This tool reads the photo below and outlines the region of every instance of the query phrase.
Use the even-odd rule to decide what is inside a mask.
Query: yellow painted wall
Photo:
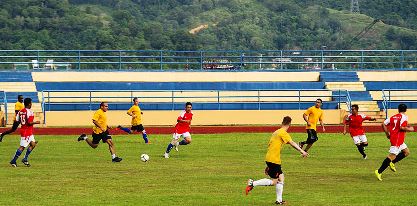
[[[210,111],[204,110],[193,110],[194,117],[191,125],[273,125],[280,124],[284,116],[291,116],[293,120],[291,124],[306,124],[302,118],[303,110],[232,110],[226,111],[214,110]],[[63,126],[67,127],[76,126],[92,126],[92,118],[94,111],[51,111],[46,113],[47,126]],[[144,111],[143,120],[143,124],[146,126],[170,126],[176,124],[176,119],[181,111]],[[130,125],[130,118],[126,113],[126,111],[108,111],[108,122],[110,126],[125,125]],[[324,110],[325,119],[324,120],[325,124],[340,124],[344,114],[344,110]]]
[[[417,109],[407,109],[406,116],[407,114],[409,121],[408,119],[409,124],[417,124]],[[389,109],[388,112],[388,117],[390,117],[398,113],[398,109]]]
[[[374,72],[357,72],[360,81],[417,81],[417,71],[376,71]]]
[[[117,82],[194,82],[264,82],[313,81],[319,81],[319,72],[32,72],[33,81],[38,82],[85,82],[94,81]]]

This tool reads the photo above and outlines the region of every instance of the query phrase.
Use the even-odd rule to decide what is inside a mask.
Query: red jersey
[[[24,108],[23,109],[19,111],[18,115],[16,116],[16,120],[20,122],[21,123],[21,127],[20,131],[21,137],[28,137],[32,135],[33,135],[33,125],[29,125],[29,123],[32,123],[34,119],[34,114],[30,109]]]
[[[373,118],[363,114],[353,115],[354,114],[349,114],[345,120],[344,120],[346,125],[347,123],[349,126],[349,130],[350,134],[352,137],[356,136],[363,135],[365,134],[364,130],[362,126],[362,122],[366,120],[370,120]]]
[[[384,123],[386,126],[390,126],[387,128],[389,129],[391,146],[399,146],[404,143],[405,137],[406,132],[401,130],[400,127],[406,127],[408,124],[408,117],[404,114],[403,114],[400,113],[395,115],[390,118],[385,120]]]
[[[190,127],[191,121],[190,123],[182,122],[177,122],[177,123],[175,127],[175,133],[180,134],[182,134],[186,132],[190,132]],[[187,113],[186,111],[183,111],[177,119],[178,120],[192,120],[192,116],[193,116],[192,112]]]

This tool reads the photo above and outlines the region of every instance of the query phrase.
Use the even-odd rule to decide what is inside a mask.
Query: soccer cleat
[[[10,162],[10,165],[13,167],[17,167],[17,163],[15,162]]]
[[[365,161],[367,159],[367,155],[364,155],[363,158]]]
[[[248,179],[248,181],[245,191],[246,195],[248,195],[251,190],[252,190],[254,186],[253,185],[253,180],[252,179]]]
[[[118,157],[116,157],[112,159],[112,162],[121,162],[122,160],[122,158]]]
[[[86,134],[82,134],[78,137],[78,141],[82,141],[85,140]]]
[[[164,153],[164,158],[168,159],[169,158],[169,154],[168,153]]]
[[[283,200],[283,201],[280,202],[278,201],[275,202],[276,205],[286,205],[287,203],[287,202]]]
[[[379,173],[378,170],[375,170],[375,174],[378,180],[381,181],[382,181],[382,174]]]
[[[25,166],[30,167],[31,166],[27,160],[26,159],[22,159],[22,162]]]
[[[391,170],[391,171],[396,172],[395,164],[391,162],[390,162],[389,166]]]

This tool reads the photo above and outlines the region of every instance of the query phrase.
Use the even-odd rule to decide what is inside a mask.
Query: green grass
[[[275,199],[275,187],[256,187],[248,197],[243,194],[247,178],[264,179],[264,157],[270,134],[217,134],[215,135],[193,135],[193,143],[188,146],[181,146],[179,154],[172,150],[170,159],[163,159],[162,155],[171,135],[151,135],[152,145],[144,145],[142,139],[135,136],[114,136],[117,152],[124,160],[120,163],[112,163],[106,145],[101,143],[97,149],[92,149],[84,142],[76,142],[76,137],[64,136],[36,136],[39,144],[30,157],[31,167],[12,168],[8,164],[18,145],[19,140],[17,136],[7,136],[0,145],[1,149],[0,164],[0,205],[187,205],[272,205]],[[284,199],[293,205],[413,205],[417,200],[417,185],[416,176],[417,172],[416,143],[415,134],[409,134],[406,141],[411,151],[411,156],[397,164],[397,173],[392,173],[389,169],[384,172],[382,183],[376,179],[373,172],[381,163],[386,156],[389,144],[382,134],[367,134],[370,145],[367,150],[369,160],[363,160],[349,137],[338,134],[319,134],[320,139],[313,147],[309,158],[303,159],[289,145],[285,146],[282,157],[285,176]],[[141,153],[150,154],[150,162],[144,163],[139,160]],[[305,134],[292,134],[294,141],[305,140]]]

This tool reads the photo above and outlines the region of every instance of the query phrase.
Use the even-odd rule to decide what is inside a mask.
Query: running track
[[[271,133],[278,129],[278,126],[196,126],[191,128],[191,134],[204,134],[239,133]],[[48,128],[35,128],[35,135],[78,135],[83,133],[90,134],[92,131],[91,127],[87,128]],[[172,127],[145,127],[147,133],[152,134],[170,134],[174,132]],[[326,133],[339,133],[343,132],[343,126],[333,126],[326,126]],[[377,132],[383,132],[381,126],[364,126],[366,133]],[[291,126],[288,132],[298,132],[305,133],[305,126]],[[127,134],[119,129],[113,129],[109,131],[112,134]],[[1,128],[0,131],[1,132],[5,131],[10,128]],[[321,127],[318,127],[318,132],[322,133]],[[14,133],[17,134],[18,130]]]

